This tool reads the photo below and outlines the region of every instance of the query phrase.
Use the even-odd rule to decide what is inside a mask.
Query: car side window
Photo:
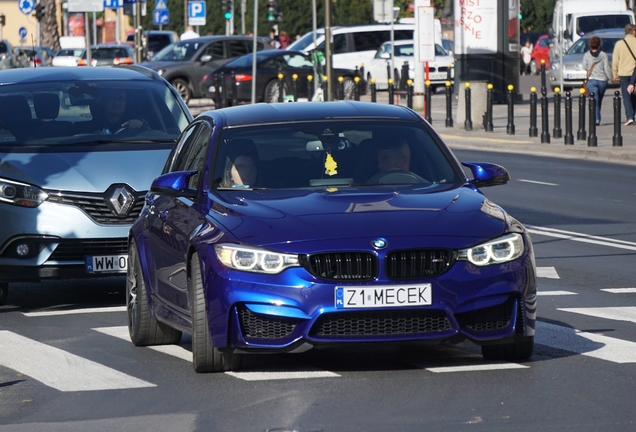
[[[191,176],[188,185],[190,189],[197,189],[198,187],[201,174],[203,168],[212,130],[207,123],[202,123],[200,126],[200,130],[193,142],[193,143],[188,152],[185,162],[185,171],[197,171],[197,174]]]
[[[353,33],[354,45],[356,52],[364,51],[375,50],[384,42],[390,40],[390,33],[387,31],[368,31],[366,32],[359,32]]]
[[[214,42],[209,45],[204,51],[202,55],[206,55],[207,54],[211,55],[213,60],[226,58],[225,51],[225,45],[223,41],[217,41],[219,42]]]
[[[338,34],[334,36],[334,41],[332,49],[335,54],[339,54],[348,52],[347,43],[347,34]]]
[[[188,152],[197,134],[199,124],[192,124],[182,134],[179,141],[174,148],[174,154],[168,159],[172,161],[170,168],[163,171],[166,172],[183,171],[185,168],[185,164]]]
[[[239,40],[228,40],[229,50],[229,57],[236,57],[244,55],[250,53],[252,50],[245,41]]]

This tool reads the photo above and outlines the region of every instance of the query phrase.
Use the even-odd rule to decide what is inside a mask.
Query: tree
[[[56,10],[56,5],[55,0],[40,0],[40,4],[44,6],[43,10],[44,14],[40,22],[40,44],[43,46],[50,47],[55,51],[59,50],[59,35]]]
[[[551,26],[555,0],[521,0],[521,6],[522,18],[520,24],[522,31],[529,32],[547,32]]]

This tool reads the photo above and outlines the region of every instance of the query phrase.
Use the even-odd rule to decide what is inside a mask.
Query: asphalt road
[[[636,427],[636,412],[633,406],[636,389],[636,266],[636,223],[633,218],[636,198],[636,176],[633,167],[596,162],[465,150],[456,150],[459,160],[491,161],[508,167],[513,180],[507,185],[482,190],[486,196],[501,205],[530,228],[536,252],[540,292],[535,355],[524,363],[494,363],[483,361],[479,348],[471,345],[331,347],[294,355],[247,355],[241,372],[209,375],[195,374],[191,367],[190,339],[184,336],[180,345],[159,350],[134,347],[127,338],[123,277],[94,282],[67,281],[12,285],[7,305],[0,308],[0,432],[106,430],[205,431],[508,431],[512,430],[631,431]]]

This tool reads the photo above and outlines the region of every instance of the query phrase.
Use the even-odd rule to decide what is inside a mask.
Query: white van
[[[370,61],[381,44],[391,40],[390,32],[391,24],[374,24],[368,25],[341,27],[332,27],[332,60],[334,68],[354,69]],[[309,32],[286,48],[288,49],[308,53],[314,50],[313,32]],[[414,24],[394,24],[394,40],[404,40],[413,39]],[[318,50],[325,51],[324,28],[319,28],[316,35],[316,43]]]

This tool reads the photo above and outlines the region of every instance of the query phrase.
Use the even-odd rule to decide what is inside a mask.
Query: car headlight
[[[517,259],[523,254],[524,248],[523,238],[520,234],[514,233],[502,237],[470,248],[459,250],[457,259],[463,261],[468,261],[477,266],[484,266],[505,263]]]
[[[164,74],[165,70],[164,69],[160,69],[157,71],[158,75],[162,76]]]
[[[0,201],[19,206],[26,207],[37,207],[48,198],[48,194],[37,187],[30,185],[0,178]]]
[[[280,253],[258,248],[233,244],[217,244],[215,247],[217,257],[222,264],[229,268],[242,271],[251,272],[273,274],[277,274],[290,267],[299,266],[298,255]]]
[[[551,69],[554,70],[560,70],[560,63],[556,62],[553,62],[551,65]]]

